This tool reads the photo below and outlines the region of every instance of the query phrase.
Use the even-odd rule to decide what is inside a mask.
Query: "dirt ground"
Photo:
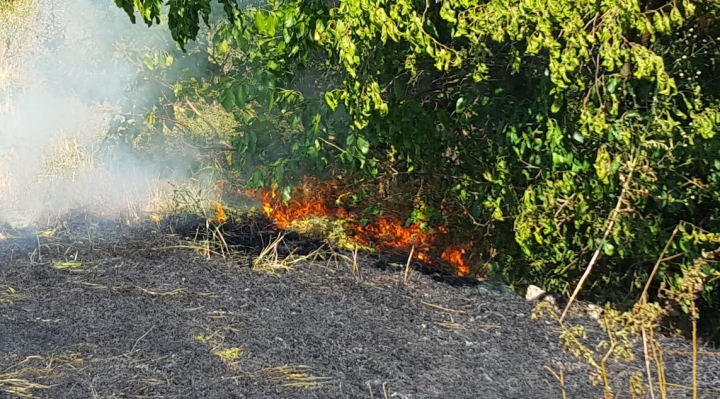
[[[563,367],[567,398],[602,398],[601,389],[590,384],[588,368],[560,349],[557,325],[549,321],[535,321],[530,318],[533,305],[520,298],[468,284],[450,284],[430,275],[413,273],[409,287],[401,283],[402,273],[374,254],[361,255],[357,262],[361,282],[345,260],[306,259],[293,265],[293,270],[274,275],[251,270],[251,264],[275,233],[268,226],[256,221],[234,226],[227,238],[237,251],[231,258],[204,256],[197,251],[197,221],[187,220],[127,227],[112,221],[81,215],[68,219],[53,232],[1,229],[0,248],[0,398],[22,380],[44,385],[30,391],[41,398],[553,398],[563,398],[561,385],[543,366]],[[664,339],[667,382],[689,386],[691,372],[686,341]],[[720,398],[720,354],[701,347],[699,378],[702,398]],[[634,362],[611,365],[614,386],[627,397],[629,376],[645,369],[640,356]],[[281,252],[298,247],[298,254],[308,253],[319,244],[291,236],[282,244]],[[595,320],[574,318],[571,322],[586,324],[591,338],[600,336]],[[690,390],[670,388],[669,398],[691,397]]]

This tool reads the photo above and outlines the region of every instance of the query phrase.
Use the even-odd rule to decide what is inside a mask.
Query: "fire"
[[[283,203],[274,190],[260,190],[259,194],[264,213],[273,219],[279,228],[284,229],[288,227],[291,222],[311,217],[325,217],[347,220],[350,238],[359,244],[381,251],[403,250],[408,252],[414,247],[413,258],[431,264],[435,262],[432,255],[437,250],[435,246],[438,234],[445,235],[449,232],[442,226],[437,228],[437,234],[432,234],[416,225],[406,226],[404,221],[394,216],[385,216],[376,218],[369,223],[363,224],[351,221],[360,219],[341,207],[329,204],[327,199],[332,197],[329,192],[332,191],[333,183],[314,184],[310,187],[307,179],[304,185],[296,188],[296,194],[287,205]],[[470,270],[465,260],[465,255],[470,249],[469,244],[461,247],[446,247],[439,258],[454,266],[459,275],[468,275]]]
[[[216,203],[216,214],[215,221],[217,224],[221,224],[227,221],[227,217],[225,213],[224,209],[220,203]]]
[[[465,254],[469,249],[468,245],[460,247],[450,246],[445,249],[440,257],[447,262],[456,266],[460,275],[465,275],[469,273],[469,267],[465,264],[464,259]]]

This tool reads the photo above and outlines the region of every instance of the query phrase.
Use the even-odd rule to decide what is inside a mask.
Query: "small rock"
[[[534,285],[530,285],[527,289],[526,294],[526,300],[529,301],[535,301],[541,299],[541,297],[545,295],[546,293],[545,291],[538,287]]]

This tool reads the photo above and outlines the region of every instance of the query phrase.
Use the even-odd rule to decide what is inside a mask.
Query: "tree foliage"
[[[213,31],[212,52],[224,60],[219,74],[209,81],[207,91],[179,90],[174,94],[213,97],[238,118],[236,167],[248,173],[249,186],[257,187],[273,183],[289,188],[302,174],[337,169],[355,176],[377,176],[389,172],[428,182],[432,198],[462,210],[468,227],[497,245],[496,267],[511,280],[539,283],[550,289],[566,291],[584,270],[597,247],[604,254],[587,293],[610,295],[614,288],[641,287],[669,239],[670,260],[664,261],[657,277],[673,285],[692,260],[717,245],[720,199],[720,161],[718,157],[720,30],[718,0],[448,0],[439,2],[416,0],[277,0],[237,7],[235,1],[221,1],[226,17]],[[196,38],[201,21],[208,22],[210,0],[168,0],[168,27],[181,47]],[[132,17],[135,9],[150,26],[162,12],[161,0],[115,0]],[[705,300],[717,300],[712,281],[706,288]],[[708,262],[706,275],[716,274],[716,267]],[[671,235],[678,225],[682,233]]]

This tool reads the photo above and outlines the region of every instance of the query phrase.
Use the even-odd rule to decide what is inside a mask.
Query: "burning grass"
[[[279,228],[307,231],[308,227],[313,231],[324,230],[339,238],[341,246],[353,248],[362,247],[385,252],[402,252],[411,255],[412,259],[439,266],[444,263],[452,266],[454,272],[462,277],[471,273],[466,255],[472,249],[470,244],[460,246],[448,245],[443,246],[441,242],[449,236],[448,229],[442,226],[433,229],[416,222],[410,223],[393,214],[383,214],[364,217],[357,212],[345,208],[333,199],[342,197],[342,188],[335,182],[320,183],[306,179],[305,183],[295,188],[291,200],[286,204],[275,190],[260,190],[256,193],[248,193],[258,196],[261,201],[264,213],[275,221]]]

